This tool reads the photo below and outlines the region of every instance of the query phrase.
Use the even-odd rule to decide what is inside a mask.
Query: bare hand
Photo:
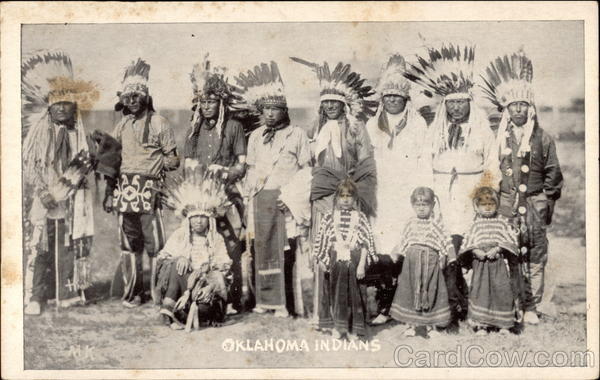
[[[439,259],[439,265],[440,269],[444,269],[447,263],[448,258],[447,257],[446,255],[441,255]]]
[[[203,302],[207,302],[215,287],[214,284],[209,284],[207,285],[201,289],[196,297],[194,297],[194,301]]]
[[[285,212],[289,209],[288,208],[280,199],[277,199],[277,206],[280,211]]]
[[[225,168],[221,165],[215,164],[211,164],[210,166],[209,164],[208,170],[211,171],[215,172],[221,170]]]
[[[174,307],[175,310],[180,310],[184,308],[188,301],[189,297],[189,291],[186,290],[183,295],[179,298]]]
[[[499,249],[496,247],[495,247],[491,249],[486,253],[486,257],[491,260],[497,259],[499,256]]]
[[[223,272],[226,272],[230,270],[232,264],[228,263],[222,263],[218,269],[219,270]]]
[[[475,249],[473,252],[478,259],[482,261],[486,259],[487,255],[486,254],[483,250],[479,249]]]
[[[363,264],[359,264],[359,265],[357,268],[357,279],[360,280],[364,279],[365,277],[365,265]]]
[[[111,195],[107,195],[104,200],[103,205],[104,212],[111,213],[113,212],[113,196]]]
[[[187,272],[189,268],[189,261],[186,257],[181,257],[177,259],[176,266],[177,273],[181,276]]]

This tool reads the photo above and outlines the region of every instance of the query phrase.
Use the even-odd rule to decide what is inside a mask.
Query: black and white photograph
[[[549,5],[514,2],[499,18],[448,17],[402,16],[402,4],[370,3],[399,13],[380,20],[374,17],[289,20],[284,16],[305,3],[247,5],[261,17],[232,21],[218,16],[227,4],[206,4],[217,10],[206,21],[156,17],[128,22],[116,15],[114,19],[20,22],[14,57],[2,61],[2,80],[11,65],[10,92],[2,89],[2,114],[12,113],[10,125],[2,119],[2,135],[11,128],[12,141],[2,140],[2,289],[11,289],[10,321],[3,306],[3,336],[7,320],[18,332],[19,376],[37,377],[48,371],[60,379],[62,370],[82,376],[126,378],[133,372],[92,372],[87,370],[247,370],[282,369],[276,377],[323,377],[307,369],[396,369],[381,376],[417,376],[425,369],[500,370],[488,376],[533,376],[533,369],[545,370],[543,377],[565,376],[565,368],[588,369],[576,376],[592,378],[598,374],[598,186],[597,69],[597,43],[597,3],[580,3],[577,14],[541,20],[529,13]],[[358,4],[314,4],[312,13],[339,11]],[[5,169],[7,149],[11,152],[12,176]],[[124,9],[144,11],[140,4],[126,4]],[[10,250],[4,241],[10,223]],[[6,108],[5,97],[10,95],[14,108]],[[494,8],[493,1],[476,9]]]

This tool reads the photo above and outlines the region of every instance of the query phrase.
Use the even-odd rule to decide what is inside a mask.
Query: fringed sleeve
[[[322,218],[318,233],[314,243],[313,252],[313,256],[317,258],[317,260],[329,267],[330,262],[329,251],[331,247],[334,234],[333,219],[331,214],[327,214]]]
[[[516,255],[519,253],[518,248],[516,233],[511,227],[507,220],[501,217],[495,218],[481,218],[477,217],[473,223],[468,233],[465,238],[460,250],[460,255],[465,254],[470,252],[477,248],[486,249],[489,247],[498,246],[511,253]]]
[[[412,228],[412,221],[409,220],[405,225],[400,236],[400,240],[398,244],[394,247],[393,252],[403,256],[405,256],[406,252],[410,244],[410,239]]]
[[[358,238],[359,244],[363,247],[367,249],[367,263],[372,263],[377,262],[377,258],[372,230],[368,219],[364,213],[360,212],[360,218],[359,225]]]
[[[435,244],[438,245],[433,247],[438,250],[439,254],[447,256],[449,261],[452,261],[456,259],[456,253],[450,235],[447,231],[442,221],[433,221],[432,226],[434,234]]]

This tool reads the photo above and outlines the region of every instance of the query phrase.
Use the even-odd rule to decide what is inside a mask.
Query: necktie
[[[403,117],[400,121],[396,126],[392,128],[390,140],[388,144],[388,149],[393,149],[393,145],[395,137],[399,134],[400,134],[406,125],[406,117]]]
[[[277,131],[282,129],[288,126],[288,124],[286,123],[281,123],[277,125],[272,127],[267,127],[264,131],[262,135],[264,137],[263,144],[267,144],[271,142],[273,139]]]
[[[462,144],[462,128],[459,124],[453,123],[450,126],[449,131],[448,144],[450,149],[455,149],[459,148]]]
[[[70,159],[71,153],[71,149],[69,141],[68,132],[67,128],[64,126],[59,126],[56,138],[55,151],[55,168],[59,173],[65,171]]]

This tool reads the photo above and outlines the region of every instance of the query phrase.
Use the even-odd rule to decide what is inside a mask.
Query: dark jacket
[[[560,198],[563,185],[563,177],[556,152],[556,147],[553,138],[542,129],[536,121],[530,141],[530,152],[522,158],[516,156],[518,149],[514,136],[509,137],[509,146],[512,151],[509,155],[501,151],[500,168],[502,172],[502,178],[500,186],[501,198],[501,213],[507,216],[514,216],[516,203],[523,204],[524,199],[544,193],[548,200],[548,222],[550,221],[555,201]],[[517,200],[517,194],[525,195],[521,200]]]

